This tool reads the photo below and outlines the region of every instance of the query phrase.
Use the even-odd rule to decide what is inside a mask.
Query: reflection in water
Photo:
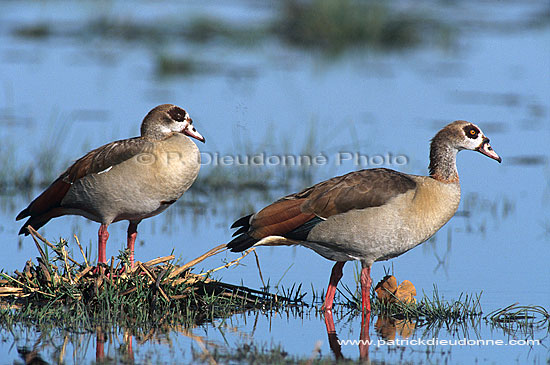
[[[100,363],[104,361],[105,359],[104,345],[106,341],[106,336],[101,327],[98,327],[96,331],[96,362]]]
[[[413,334],[415,329],[416,323],[415,321],[400,319],[393,318],[391,317],[379,316],[374,326],[377,334],[385,340],[395,340],[397,333],[402,338],[409,338]]]
[[[133,340],[132,334],[131,330],[127,329],[123,329],[122,343],[118,348],[117,352],[121,357],[122,363],[134,363]],[[106,361],[105,352],[105,343],[107,342],[108,338],[106,331],[102,327],[98,326],[96,330],[96,344],[95,359],[96,363],[102,363]],[[64,362],[64,358],[60,358],[60,363]]]
[[[369,333],[370,319],[371,314],[370,311],[363,311],[362,315],[360,336],[357,342],[359,347],[359,358],[364,361],[369,361],[369,347],[371,342]],[[325,310],[324,314],[325,318],[325,324],[330,348],[335,356],[336,360],[344,359],[341,348],[341,342],[338,337],[335,327],[333,317],[332,310]]]
[[[326,62],[310,51],[291,53],[279,42],[247,50],[223,39],[189,46],[192,52],[182,52],[180,36],[143,46],[135,37],[151,37],[150,27],[143,28],[143,14],[149,19],[161,19],[195,3],[198,10],[225,19],[229,10],[237,18],[253,18],[254,24],[261,21],[257,6],[245,1],[205,8],[201,2],[184,2],[156,8],[141,1],[125,7],[119,0],[102,9],[108,21],[124,14],[114,25],[91,42],[60,42],[55,29],[87,27],[98,13],[89,5],[65,7],[65,2],[24,2],[18,3],[4,2],[2,42],[3,94],[0,116],[6,142],[21,134],[21,126],[31,132],[23,137],[37,148],[26,149],[20,137],[15,144],[2,143],[3,176],[40,182],[48,167],[38,164],[34,177],[25,173],[26,158],[58,151],[54,138],[82,116],[83,100],[89,108],[103,111],[72,127],[85,132],[66,135],[80,152],[84,144],[99,145],[104,122],[117,123],[124,132],[127,113],[141,104],[180,99],[203,108],[201,119],[220,130],[215,148],[226,149],[244,145],[229,136],[234,129],[242,136],[247,126],[255,139],[267,129],[272,139],[281,130],[300,131],[298,123],[318,114],[321,144],[314,146],[314,152],[334,147],[334,139],[345,141],[352,151],[385,152],[396,135],[405,133],[418,137],[429,121],[451,116],[474,115],[489,130],[502,133],[499,138],[509,157],[495,179],[508,188],[497,205],[491,187],[478,183],[479,194],[463,201],[464,217],[456,217],[451,227],[414,253],[418,267],[435,267],[433,274],[420,284],[420,274],[413,280],[426,288],[436,281],[449,297],[457,297],[462,290],[487,293],[489,309],[515,302],[548,303],[548,278],[544,256],[550,235],[548,208],[550,193],[547,144],[548,84],[541,77],[544,57],[548,36],[548,1],[504,2],[495,8],[493,2],[461,2],[459,12],[454,2],[429,3],[437,17],[443,16],[457,28],[458,41],[441,54],[428,46],[399,55],[373,51],[344,55],[340,61]],[[214,236],[235,218],[288,192],[310,185],[316,181],[297,183],[298,187],[270,187],[268,192],[243,188],[236,183],[247,179],[212,175],[211,182],[220,184],[208,191],[193,193],[149,224],[159,244],[191,226],[190,235],[202,230]],[[20,345],[25,358],[61,362],[52,353],[72,345],[74,363],[92,362],[95,333],[69,334],[59,330],[33,344],[40,333],[40,328],[2,329],[4,344],[0,352],[11,352],[4,361],[13,361],[15,347]],[[164,55],[172,59],[179,54],[200,55],[186,59],[217,65],[221,53],[224,57],[222,73],[236,68],[246,70],[251,64],[257,72],[251,80],[203,74],[181,79],[157,81],[153,72]],[[14,213],[35,195],[23,192],[27,197],[0,197],[1,225],[6,249],[16,250]],[[491,361],[515,359],[524,362],[548,358],[547,349],[493,348],[480,356]],[[282,333],[263,327],[264,316],[259,311],[252,326],[233,315],[235,327],[259,341],[279,341]],[[303,346],[288,350],[297,340],[295,333],[315,322],[298,315],[283,324],[286,336],[280,344],[292,354],[303,354]],[[113,335],[106,329],[102,338],[107,357],[118,356],[108,349],[109,343],[126,342],[139,360],[140,337],[138,330],[133,344]],[[162,362],[192,362],[189,356],[178,358],[165,342],[146,351],[163,351]],[[395,331],[378,317],[372,336],[401,335],[399,320],[395,320]],[[431,349],[426,354],[406,348],[413,362],[446,362]],[[119,33],[133,38],[131,50],[112,33],[126,28],[125,19],[139,26]],[[86,242],[92,236],[85,223],[77,223],[69,230]],[[35,40],[9,36],[20,26],[34,27]],[[473,357],[454,347],[452,362],[475,362]],[[499,326],[490,337],[523,336],[513,328],[505,334]],[[61,153],[55,173],[61,171],[73,154]],[[47,110],[79,110],[74,116],[58,117]],[[201,328],[215,339],[218,327],[210,324]],[[348,133],[336,134],[334,127],[358,126]],[[410,172],[423,172],[412,154]],[[273,175],[258,176],[257,182],[277,182]],[[328,167],[318,173],[333,176],[340,172]],[[397,349],[386,362],[401,362]],[[346,333],[335,311],[340,337]],[[399,152],[418,151],[410,146],[400,146]],[[304,140],[293,138],[288,145],[299,146]],[[440,335],[451,336],[451,331],[443,325]],[[532,24],[519,32],[515,23]],[[266,128],[268,120],[278,121],[275,128]],[[52,118],[65,123],[52,129]],[[76,79],[88,87],[71,87]],[[16,261],[19,268],[29,257],[25,256]],[[379,354],[371,348],[370,357],[375,361]],[[508,270],[511,259],[519,270]],[[110,93],[94,92],[93,85]],[[463,262],[474,262],[469,268],[458,264]],[[20,189],[0,189],[5,194]],[[50,230],[49,235],[57,236],[61,231]],[[48,84],[50,91],[45,96],[43,86]],[[492,273],[501,270],[498,282]],[[464,333],[475,333],[470,324]],[[43,162],[52,161],[51,156],[44,155]],[[489,330],[477,322],[480,332]],[[303,280],[297,275],[287,281]],[[14,153],[19,163],[12,164]],[[355,329],[360,324],[350,319]]]
[[[274,312],[257,310],[247,314],[253,314],[254,320],[247,325],[237,316],[230,317],[209,328],[200,325],[188,327],[168,324],[145,330],[128,328],[98,326],[91,334],[67,331],[31,331],[29,337],[29,328],[19,326],[3,332],[2,341],[17,347],[20,358],[26,363],[41,364],[47,363],[44,359],[57,363],[71,362],[80,363],[94,361],[100,363],[112,361],[116,363],[153,362],[156,355],[163,362],[180,362],[184,361],[174,350],[176,344],[190,347],[194,361],[207,363],[246,362],[254,358],[261,363],[272,359],[287,363],[292,360],[311,361],[310,354],[303,358],[287,358],[289,343],[262,345],[261,330],[275,318]],[[340,328],[336,328],[332,310],[324,311],[324,322],[330,350],[336,360],[357,359],[367,362],[374,354],[378,354],[382,343],[389,353],[398,351],[414,360],[414,354],[425,354],[424,361],[440,362],[453,353],[461,351],[458,347],[436,349],[428,344],[424,347],[411,347],[404,344],[412,341],[442,339],[455,341],[469,339],[536,339],[544,343],[548,337],[548,313],[536,308],[520,314],[538,317],[538,321],[532,322],[534,326],[524,326],[522,321],[506,323],[502,322],[502,327],[491,327],[490,336],[480,328],[482,321],[459,321],[449,326],[450,323],[418,321],[379,316],[374,324],[375,334],[371,338],[370,327],[371,312],[363,312],[360,323],[356,310],[349,313],[336,313]],[[280,316],[291,322],[301,322],[309,315],[302,311],[285,311],[287,316]],[[494,315],[510,317],[510,313],[518,314],[524,308],[514,307],[498,311]],[[342,349],[358,345],[358,356]],[[359,338],[345,338],[346,333],[357,333],[360,325]],[[287,327],[285,336],[294,336]],[[320,352],[317,344],[315,352],[319,357]],[[41,333],[34,340],[32,333]],[[371,346],[375,346],[376,353],[371,351]],[[419,336],[417,329],[424,328]],[[215,339],[217,331],[222,335]],[[276,331],[269,326],[269,332]],[[187,356],[185,362],[192,361]],[[401,344],[396,340],[403,339]],[[315,358],[322,361],[326,358]],[[151,345],[155,346],[152,353]],[[193,348],[198,345],[198,351]],[[237,324],[231,323],[236,319]]]
[[[26,347],[22,347],[17,350],[21,358],[24,362],[26,364],[40,365],[44,364],[48,364],[48,362],[44,360],[38,352],[37,350],[30,350]]]
[[[386,341],[391,341],[396,339],[396,332],[400,337],[405,339],[411,337],[415,330],[416,322],[414,321],[382,316],[379,316],[374,326],[377,333],[380,337]],[[372,343],[369,332],[370,326],[371,312],[364,310],[362,313],[360,333],[359,339],[357,342],[359,349],[359,358],[364,361],[369,361],[369,347]],[[344,359],[341,346],[342,342],[338,337],[334,323],[332,310],[324,310],[324,319],[330,348],[334,355],[336,360]]]
[[[325,321],[326,329],[328,337],[329,345],[335,356],[337,360],[343,359],[341,348],[337,334],[335,329],[333,317],[332,310],[325,310]]]

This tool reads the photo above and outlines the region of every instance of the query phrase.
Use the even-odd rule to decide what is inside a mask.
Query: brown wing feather
[[[383,205],[392,198],[416,187],[416,183],[405,174],[392,170],[379,168],[375,169],[361,170],[333,178],[310,187],[298,193],[287,196],[268,206],[253,216],[251,223],[251,230],[250,235],[255,238],[261,238],[271,235],[283,235],[295,229],[315,217],[326,218],[336,214],[344,213],[353,209],[363,209]]]
[[[152,143],[146,139],[141,137],[112,142],[91,151],[79,159],[59,176],[49,187],[30,203],[28,207],[19,213],[15,220],[19,220],[29,216],[31,217],[27,223],[40,222],[40,226],[46,224],[48,220],[52,218],[50,211],[55,210],[57,216],[63,215],[62,210],[56,209],[61,207],[61,202],[72,184],[79,179],[89,174],[100,172],[112,166],[127,160],[140,153],[146,153],[152,149]],[[40,228],[33,225],[35,229]]]
[[[405,174],[387,169],[368,169],[354,172],[324,181],[295,194],[289,195],[266,207],[254,215],[241,218],[233,224],[232,228],[240,227],[237,235],[227,246],[233,251],[242,251],[252,246],[262,238],[273,235],[278,235],[300,240],[305,239],[312,228],[317,224],[330,216],[343,213],[355,209],[363,209],[383,205],[391,199],[416,187],[415,181]]]
[[[152,151],[153,143],[145,138],[139,137],[112,142],[89,152],[84,156],[79,159],[61,175],[65,180],[71,183],[89,174],[100,172],[110,167],[123,162],[141,153],[146,153]]]
[[[416,187],[415,181],[405,174],[393,170],[380,168],[357,171],[334,178],[318,184],[297,194],[301,197],[307,194],[307,200],[302,207],[302,211],[312,213],[319,217],[326,218],[336,214],[344,213],[353,209],[363,209],[371,207],[381,206],[394,197]]]
[[[273,235],[283,235],[293,230],[313,218],[315,214],[309,213],[303,213],[300,208],[304,201],[302,198],[297,200],[281,200],[270,205],[263,209],[253,216],[251,223],[252,231],[250,235],[255,238],[261,238]]]

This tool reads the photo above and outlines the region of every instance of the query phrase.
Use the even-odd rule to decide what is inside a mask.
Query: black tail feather
[[[248,232],[249,228],[250,227],[243,226],[241,227],[231,235],[234,237],[240,234]]]
[[[16,218],[16,221],[20,220],[26,217],[30,216],[29,207],[27,207],[18,214]]]
[[[260,240],[254,238],[245,233],[242,234],[236,237],[230,242],[226,246],[233,252],[241,252],[251,247]]]
[[[251,214],[240,218],[240,219],[234,222],[230,228],[245,227],[248,229],[250,226],[250,219],[253,214]]]
[[[240,228],[231,235],[235,238],[226,245],[233,252],[241,252],[251,247],[260,240],[252,237],[249,233],[250,231],[250,219],[252,215],[248,215],[237,220],[230,228]],[[323,221],[323,218],[315,217],[291,231],[283,235],[286,238],[297,240],[307,240],[307,237],[311,230],[319,223]]]
[[[232,224],[231,229],[240,228],[231,235],[235,238],[226,245],[232,252],[240,252],[245,250],[253,246],[259,240],[252,237],[247,233],[250,229],[250,220],[252,213],[239,219]]]
[[[50,221],[51,218],[46,218],[48,219],[43,218],[39,219],[41,217],[36,217],[32,218],[32,217],[25,222],[18,233],[18,235],[24,234],[22,235],[28,236],[30,233],[27,228],[30,224],[35,230],[41,229],[40,228]]]
[[[323,219],[319,217],[315,217],[293,230],[285,234],[284,237],[291,239],[298,240],[307,240],[307,237],[311,230],[319,223],[323,221]]]

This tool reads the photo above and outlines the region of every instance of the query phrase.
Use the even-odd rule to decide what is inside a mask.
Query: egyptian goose
[[[184,109],[169,103],[154,108],[144,118],[141,125],[141,136],[109,143],[89,152],[79,159],[56,179],[49,187],[17,215],[16,220],[29,217],[18,233],[28,235],[27,225],[38,229],[46,224],[50,219],[65,215],[79,215],[100,223],[98,235],[98,262],[106,264],[106,243],[109,236],[107,228],[111,223],[128,219],[127,244],[130,254],[130,264],[134,265],[134,245],[137,233],[137,226],[143,219],[157,215],[169,207],[190,187],[197,177],[200,166],[200,154],[197,146],[189,137],[205,142],[204,138],[192,124],[192,120]]]
[[[373,262],[391,259],[404,253],[430,238],[455,214],[460,202],[460,187],[456,164],[456,153],[464,149],[477,151],[501,163],[501,159],[491,148],[489,140],[477,126],[465,121],[455,121],[439,131],[431,141],[430,154],[429,176],[410,175],[384,168],[367,169],[353,172],[319,183],[300,192],[286,196],[254,214],[243,217],[235,222],[231,228],[241,227],[232,235],[236,237],[226,245],[231,251],[239,252],[254,246],[300,245],[310,248],[327,259],[337,261],[332,270],[323,308],[331,311],[337,285],[342,275],[342,269],[346,261],[360,260],[362,265],[361,276],[362,307],[364,312],[370,312],[370,270]]]

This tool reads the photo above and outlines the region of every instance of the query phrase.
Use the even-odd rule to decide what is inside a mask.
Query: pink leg
[[[131,265],[131,268],[135,267],[134,266],[134,246],[137,235],[137,227],[138,223],[136,223],[130,222],[127,232],[127,247],[129,251],[129,257]]]
[[[361,328],[359,346],[360,359],[368,362],[369,356],[369,346],[371,341],[369,333],[370,319],[371,312],[365,312],[363,311],[362,315]]]
[[[332,270],[326,295],[324,304],[321,310],[332,310],[334,297],[336,292],[336,287],[342,276],[342,271],[345,261],[341,262],[338,262],[334,265]]]
[[[361,285],[362,301],[362,311],[365,313],[371,313],[370,296],[370,290],[372,282],[370,275],[371,265],[366,265],[362,267],[360,278]]]
[[[370,340],[369,331],[371,310],[370,297],[370,289],[372,284],[372,280],[370,274],[371,266],[363,264],[360,277],[362,298],[362,319],[361,324],[360,343],[359,347],[360,357],[363,360],[368,360],[369,356],[369,348]]]
[[[101,224],[101,225],[98,232],[98,263],[106,263],[106,244],[109,237],[109,234],[107,230],[108,225],[104,224]]]
[[[325,322],[329,343],[329,345],[337,360],[339,359],[343,359],[343,355],[341,349],[341,347],[338,341],[338,337],[335,328],[332,312],[331,310],[325,310]]]

